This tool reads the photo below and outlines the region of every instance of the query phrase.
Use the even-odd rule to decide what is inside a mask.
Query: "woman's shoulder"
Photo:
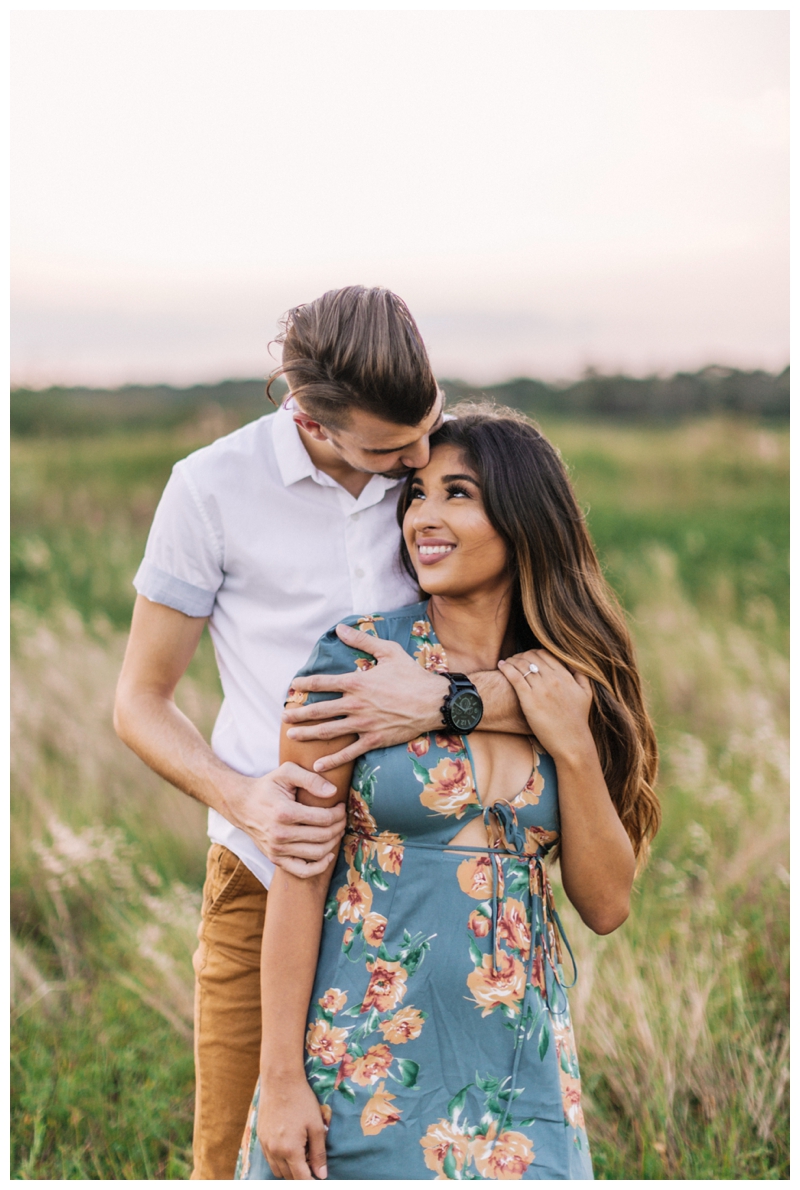
[[[425,619],[427,602],[420,602],[385,612],[352,615],[339,619],[317,642],[305,665],[297,672],[296,677],[314,674],[339,674],[359,669],[371,668],[376,662],[367,650],[349,646],[340,639],[336,631],[337,624],[346,624],[378,638],[400,642],[406,649],[412,638],[420,635],[423,628],[429,628]],[[302,701],[314,701],[334,697],[331,693],[303,696]],[[292,688],[287,697],[288,702],[300,701],[300,697]]]
[[[429,629],[426,619],[427,609],[427,601],[421,601],[392,610],[346,617],[336,623],[345,623],[369,634],[388,640],[400,640],[403,644],[412,635],[419,635],[419,632],[415,633],[414,628],[424,624]],[[335,627],[331,630],[335,636]]]

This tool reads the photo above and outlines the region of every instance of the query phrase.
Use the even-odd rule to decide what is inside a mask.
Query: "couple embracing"
[[[592,1178],[567,993],[574,974],[547,874],[558,861],[564,890],[589,928],[607,934],[626,920],[634,872],[658,826],[655,743],[624,618],[607,587],[559,454],[529,421],[509,410],[465,407],[447,419],[418,329],[405,304],[388,290],[349,287],[292,310],[284,321],[282,369],[290,390],[280,409],[177,463],[159,506],[135,584],[138,593],[114,718],[120,737],[163,777],[209,807],[209,853],[196,970],[194,1179]],[[225,696],[209,747],[172,698],[208,622]]]

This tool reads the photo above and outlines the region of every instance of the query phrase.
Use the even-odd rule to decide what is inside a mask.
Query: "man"
[[[313,875],[328,866],[344,828],[344,808],[307,808],[294,799],[302,789],[321,797],[334,790],[321,773],[373,747],[391,746],[443,725],[441,707],[454,687],[445,676],[426,672],[399,647],[342,627],[343,639],[375,654],[378,666],[330,684],[344,692],[335,726],[320,723],[318,705],[295,710],[298,738],[326,738],[356,731],[360,739],[345,752],[318,762],[316,774],[278,761],[278,739],[286,689],[321,634],[345,615],[401,606],[419,597],[397,563],[399,534],[394,515],[401,477],[429,460],[429,437],[442,421],[442,399],[415,322],[401,299],[386,290],[350,286],[290,311],[285,320],[282,369],[291,393],[278,410],[178,462],[159,504],[135,584],[138,594],[115,706],[115,726],[120,738],[165,779],[209,807],[210,846],[197,953],[195,1030],[196,1100],[193,1179],[231,1179],[258,1071],[260,1040],[259,957],[268,886],[276,864],[298,875]],[[174,703],[174,690],[190,662],[207,622],[214,642],[225,697],[209,746]],[[489,710],[483,726],[497,730],[525,730],[513,693],[501,674],[471,675]]]

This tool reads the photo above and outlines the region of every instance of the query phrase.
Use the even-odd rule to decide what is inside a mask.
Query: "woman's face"
[[[457,596],[504,590],[508,583],[506,544],[487,518],[477,477],[460,452],[452,446],[443,445],[433,449],[428,465],[416,471],[412,480],[411,500],[403,522],[404,538],[421,587],[430,594]]]

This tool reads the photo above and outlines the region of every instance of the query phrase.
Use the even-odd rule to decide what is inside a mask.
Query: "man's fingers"
[[[301,724],[331,720],[334,715],[340,717],[350,713],[354,709],[352,697],[345,694],[341,698],[328,700],[324,700],[299,706],[291,704],[285,707],[281,717],[285,723]]]
[[[365,735],[338,752],[321,758],[314,762],[315,770],[320,773],[332,770],[353,761],[376,745],[369,735]]]
[[[371,655],[378,659],[391,656],[401,648],[396,642],[385,641],[380,638],[342,623],[336,626],[337,634],[341,640],[349,646]]]
[[[313,807],[297,802],[282,808],[276,817],[279,829],[291,827],[308,825],[318,827],[327,827],[340,825],[344,820],[347,813],[343,802],[331,807]]]
[[[271,843],[271,853],[275,863],[279,857],[297,858],[307,862],[316,862],[323,859],[332,852],[333,846],[338,843],[338,839],[322,843],[315,843],[293,842],[282,844]]]
[[[275,857],[274,861],[276,866],[301,879],[306,879],[318,875],[327,870],[333,859],[333,852],[323,859],[314,863],[310,863],[290,857]]]
[[[314,796],[321,797],[329,797],[336,793],[336,786],[326,779],[320,777],[318,773],[306,770],[294,762],[283,762],[275,772],[275,777],[280,783],[284,783],[292,789],[302,789]]]
[[[326,692],[343,693],[350,689],[354,681],[358,676],[358,671],[336,675],[316,674],[299,676],[291,680],[293,690],[303,692]]]
[[[335,738],[358,730],[359,721],[355,718],[333,720],[300,726],[293,726],[287,729],[287,736],[291,739],[296,741],[325,740]]]

